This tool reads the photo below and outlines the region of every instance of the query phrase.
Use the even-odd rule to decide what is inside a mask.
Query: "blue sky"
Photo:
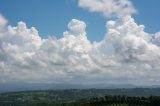
[[[76,0],[1,0],[0,3],[0,13],[6,17],[9,21],[9,25],[10,24],[14,26],[16,25],[18,21],[22,21],[26,22],[28,27],[34,26],[38,29],[39,33],[42,37],[45,37],[49,35],[52,36],[54,35],[58,38],[62,37],[62,33],[67,29],[67,25],[70,20],[74,18],[77,19],[84,21],[87,25],[87,27],[86,32],[87,30],[89,40],[94,41],[99,41],[104,38],[105,32],[105,27],[106,21],[105,16],[104,18],[102,14],[96,13],[91,13],[82,8],[78,7],[78,1]],[[132,0],[133,3],[138,12],[138,13],[133,16],[138,24],[144,24],[146,28],[145,30],[150,33],[154,33],[159,31],[160,25],[159,18],[160,20],[160,15],[158,12],[160,9],[160,5],[159,7],[160,1],[158,0]]]

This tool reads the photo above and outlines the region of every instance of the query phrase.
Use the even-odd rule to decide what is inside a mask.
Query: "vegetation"
[[[76,89],[66,90],[56,90],[36,91],[16,92],[5,93],[1,93],[0,96],[0,106],[160,106],[160,89],[156,88],[157,89],[141,88],[137,88],[135,89],[92,89],[80,90]]]
[[[119,96],[112,96],[106,95],[108,96],[101,97],[97,98],[99,97],[84,100],[80,100],[77,102],[78,101],[71,103],[73,104],[65,104],[68,106],[159,106],[160,104],[160,96],[156,96],[144,97],[131,97],[123,95],[124,96],[117,95]]]

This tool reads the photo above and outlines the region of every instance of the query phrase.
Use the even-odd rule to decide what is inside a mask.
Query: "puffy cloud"
[[[98,12],[103,13],[103,15],[111,17],[112,16],[118,16],[122,17],[123,16],[132,14],[136,12],[136,11],[132,3],[128,0],[79,0],[79,6],[83,8],[85,8],[92,12]]]
[[[159,51],[159,47],[151,42],[151,37],[148,33],[144,32],[144,26],[142,25],[138,25],[135,23],[133,18],[130,17],[132,16],[127,16],[122,19],[123,20],[118,20],[117,22],[113,21],[109,21],[107,24],[108,32],[106,38],[106,40],[111,40],[107,42],[111,42],[113,46],[116,53],[124,60],[130,61],[135,60],[143,61],[152,60],[157,59],[155,58],[159,55],[155,52],[158,52]]]
[[[72,19],[70,23],[69,22],[68,27],[69,31],[64,32],[64,35],[68,35],[72,34],[73,36],[84,35],[85,36],[86,34],[85,30],[86,28],[86,24],[84,22],[74,19]]]
[[[152,37],[152,42],[158,46],[160,46],[160,32],[158,32],[153,36]]]
[[[0,27],[2,27],[6,25],[8,21],[0,14]]]
[[[145,32],[143,25],[138,25],[131,16],[126,14],[131,14],[132,12],[126,12],[125,11],[125,16],[111,20],[106,23],[107,32],[106,35],[102,41],[98,42],[91,43],[87,38],[87,34],[85,30],[86,26],[85,22],[79,20],[73,19],[69,22],[67,30],[63,33],[63,37],[59,39],[48,37],[50,38],[41,38],[37,31],[34,27],[28,28],[24,22],[18,22],[17,26],[13,27],[9,25],[7,27],[7,21],[5,22],[6,19],[3,17],[0,18],[0,23],[2,27],[0,27],[0,78],[0,82],[15,81],[37,82],[52,83],[105,83],[124,84],[128,83],[133,84],[157,84],[160,80],[160,75],[158,74],[160,69],[160,42],[160,36],[159,32],[153,35]],[[122,12],[129,7],[126,6],[122,8],[122,1],[119,1],[118,4],[115,4],[116,1],[94,0],[93,4],[101,7],[94,7],[97,9],[92,8],[92,3],[85,4],[88,0],[80,0],[80,5],[89,5],[84,8],[88,8],[94,11],[103,12],[100,8],[104,8],[104,5],[109,5],[108,2],[115,5],[121,7],[115,7],[123,10]],[[104,14],[108,16],[112,14],[123,15],[124,13],[119,13],[114,9],[110,12],[107,8]],[[129,3],[131,6],[130,1],[124,0],[124,3]]]

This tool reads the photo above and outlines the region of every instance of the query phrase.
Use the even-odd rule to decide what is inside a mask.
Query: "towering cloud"
[[[63,37],[59,39],[53,38],[47,38],[45,39],[40,37],[37,30],[33,27],[28,29],[24,22],[19,22],[17,26],[13,27],[7,24],[7,20],[2,16],[0,16],[0,78],[0,82],[15,81],[37,82],[54,83],[98,83],[114,83],[118,84],[122,83],[141,84],[157,84],[160,80],[160,75],[158,74],[160,69],[160,36],[159,32],[153,35],[150,34],[144,31],[144,26],[136,24],[134,20],[130,15],[135,11],[130,1],[126,0],[94,0],[91,3],[90,0],[79,0],[79,5],[82,7],[87,8],[91,11],[101,12],[107,16],[117,15],[119,18],[114,19],[107,22],[106,25],[107,32],[106,35],[102,41],[94,43],[91,43],[87,38],[87,34],[85,30],[86,26],[85,22],[79,20],[73,19],[69,22],[68,26],[68,30],[63,33]]]

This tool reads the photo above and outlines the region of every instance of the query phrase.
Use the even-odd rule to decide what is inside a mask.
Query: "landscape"
[[[160,15],[158,12],[160,9],[160,0],[73,0],[0,0],[0,106],[160,106],[160,20]]]
[[[160,88],[132,88],[128,89],[121,88],[117,89],[80,89],[52,90],[47,90],[23,91],[19,92],[1,93],[0,96],[0,104],[3,106],[116,106],[159,106],[160,102]]]

